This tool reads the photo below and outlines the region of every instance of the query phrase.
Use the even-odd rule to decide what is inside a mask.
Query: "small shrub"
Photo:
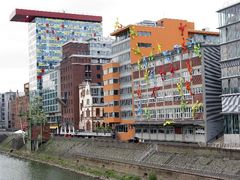
[[[156,174],[152,173],[150,173],[148,179],[151,180],[157,180],[157,178]]]

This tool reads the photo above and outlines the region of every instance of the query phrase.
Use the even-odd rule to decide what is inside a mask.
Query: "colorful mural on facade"
[[[139,79],[143,79],[147,85],[147,94],[150,88],[151,90],[152,88],[151,97],[147,99],[147,103],[144,107],[142,101],[143,97],[141,80],[138,81],[138,88],[134,90],[137,94],[138,101],[137,106],[137,110],[135,110],[137,118],[142,118],[146,120],[150,120],[151,118],[150,112],[152,107],[149,107],[150,99],[155,98],[155,107],[156,105],[156,99],[158,95],[158,91],[161,89],[164,90],[164,86],[160,87],[158,82],[157,74],[161,76],[162,85],[166,79],[166,68],[169,68],[168,71],[171,72],[171,83],[173,87],[173,81],[175,81],[175,71],[180,70],[174,67],[173,59],[174,55],[181,55],[181,57],[186,53],[190,54],[194,54],[196,56],[201,57],[201,47],[199,43],[195,42],[191,39],[185,39],[184,37],[185,29],[186,25],[180,23],[179,27],[179,31],[182,37],[182,41],[181,45],[175,45],[172,51],[161,51],[161,45],[159,44],[155,47],[153,47],[151,52],[148,57],[143,57],[140,49],[137,45],[136,48],[132,48],[133,53],[139,56],[137,67]],[[195,103],[193,99],[194,95],[192,88],[192,76],[193,72],[192,65],[192,61],[189,60],[185,61],[187,69],[190,76],[187,78],[180,75],[176,84],[177,91],[176,92],[180,97],[180,105],[182,113],[186,113],[185,112],[187,105],[191,107],[192,117],[194,120],[195,115],[203,106],[203,104],[197,100]],[[161,65],[158,72],[156,68],[156,63],[160,64],[155,60],[155,56],[152,54],[157,54],[157,56],[160,56]],[[174,119],[165,119],[163,126],[169,125],[174,123]],[[189,93],[191,97],[191,104],[185,97],[185,90]],[[130,29],[130,35],[133,39],[136,35],[134,32],[134,27]],[[182,63],[180,58],[180,69],[182,69]]]
[[[85,38],[96,37],[102,37],[102,27],[101,23],[88,22],[80,21],[76,21],[56,19],[44,18],[35,18],[36,30],[36,47],[37,69],[37,79],[40,80],[42,79],[42,75],[49,70],[54,68],[54,65],[58,64],[62,57],[62,50],[61,48],[63,44],[69,41],[77,41],[81,40]]]

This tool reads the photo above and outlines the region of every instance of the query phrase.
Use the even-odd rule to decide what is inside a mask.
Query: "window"
[[[224,118],[224,130],[225,132],[223,133],[228,134],[239,134],[240,130],[240,125],[239,127],[240,122],[239,118],[240,119],[238,114],[227,114],[229,115],[225,115]]]
[[[99,66],[98,64],[96,67],[97,70],[100,70],[101,68],[100,64]]]
[[[114,90],[114,95],[118,95],[118,90]]]
[[[119,105],[119,101],[114,101],[114,106],[118,106]]]
[[[193,134],[193,127],[186,127],[185,132],[184,130],[185,134]]]
[[[137,34],[138,32],[138,36],[151,36],[151,32],[143,31],[138,31]]]
[[[90,110],[88,108],[86,112],[86,117],[90,117]]]
[[[98,108],[96,108],[96,116],[99,117],[100,115],[100,109]]]
[[[157,132],[157,130],[155,129],[150,129],[150,133],[152,134],[156,134]]]
[[[113,79],[113,83],[118,83],[118,79]]]
[[[127,125],[117,125],[116,127],[116,131],[119,132],[127,132],[128,130],[128,129]]]
[[[147,48],[152,47],[152,44],[148,43],[138,43],[138,47],[141,48]]]
[[[117,67],[113,67],[113,73],[118,72],[118,68]]]
[[[119,117],[119,112],[115,112],[115,116],[114,114],[115,117]]]
[[[97,74],[97,79],[100,79],[101,77],[101,75],[99,74]]]
[[[91,73],[87,72],[86,74],[85,72],[85,78],[90,78],[91,77]]]
[[[166,130],[166,134],[173,134],[174,132],[174,128],[172,127],[167,127]]]
[[[136,133],[141,133],[142,131],[142,129],[136,128]]]
[[[88,98],[87,100],[87,105],[89,105],[90,104],[90,100]]]
[[[89,65],[85,65],[85,71],[90,71],[91,70],[91,66]]]

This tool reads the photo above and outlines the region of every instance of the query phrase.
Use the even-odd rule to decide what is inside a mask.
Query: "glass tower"
[[[102,27],[101,23],[91,22],[77,21],[56,19],[44,18],[36,18],[33,22],[29,24],[29,47],[30,69],[30,91],[42,90],[42,77],[45,73],[54,68],[54,66],[58,64],[62,58],[62,53],[61,46],[69,41],[79,40],[84,38],[93,37],[102,37]]]

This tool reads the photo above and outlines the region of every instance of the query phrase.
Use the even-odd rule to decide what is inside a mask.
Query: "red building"
[[[10,102],[11,110],[11,115],[13,128],[16,129],[26,130],[28,124],[27,121],[26,113],[28,112],[29,106],[29,84],[27,83],[25,84],[24,85],[24,94],[23,96],[19,95],[19,93],[16,94],[16,98]]]
[[[63,55],[63,59],[60,66],[61,76],[61,93],[62,99],[60,100],[62,104],[62,126],[59,132],[65,134],[74,132],[74,129],[78,129],[79,125],[79,84],[85,82],[89,82],[96,83],[102,86],[103,82],[102,76],[103,74],[102,68],[102,64],[109,62],[111,56],[90,55],[90,43],[88,42],[76,43],[78,42],[70,42],[66,44],[62,47]],[[99,50],[99,54],[101,54]]]

